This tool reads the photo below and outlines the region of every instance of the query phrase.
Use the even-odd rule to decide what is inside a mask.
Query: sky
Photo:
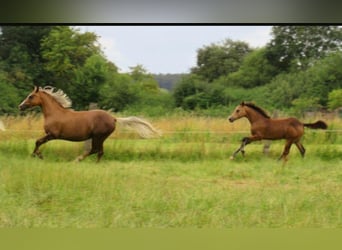
[[[98,41],[107,59],[112,62],[118,67],[120,72],[129,72],[130,68],[140,64],[150,73],[157,74],[166,74],[189,73],[191,68],[196,66],[196,62],[197,50],[208,45],[221,42],[228,38],[234,41],[244,41],[254,48],[265,46],[271,40],[271,32],[272,26],[214,26],[210,25],[206,26],[171,26],[161,25],[153,26],[149,25],[143,26],[76,26],[82,32],[93,32],[99,36]]]

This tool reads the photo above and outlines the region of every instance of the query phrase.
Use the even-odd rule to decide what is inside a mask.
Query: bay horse
[[[245,116],[249,121],[251,125],[251,136],[242,138],[241,146],[232,154],[231,159],[234,159],[237,153],[240,152],[244,155],[245,151],[244,150],[245,146],[251,142],[265,139],[270,140],[286,139],[286,143],[282,154],[279,159],[283,159],[285,164],[291,147],[294,142],[303,158],[305,154],[305,149],[300,140],[304,132],[304,127],[308,127],[314,129],[327,129],[327,124],[323,121],[320,120],[314,123],[303,123],[295,118],[289,118],[271,119],[264,110],[252,103],[244,102],[237,106],[233,112],[227,119],[232,122]]]
[[[54,91],[53,87],[47,86],[43,88],[36,85],[34,89],[18,107],[22,111],[35,106],[40,106],[42,110],[44,118],[44,128],[46,135],[37,140],[32,155],[37,156],[42,159],[43,157],[38,148],[43,144],[51,140],[58,139],[73,141],[85,141],[91,139],[91,148],[75,159],[79,162],[89,155],[97,153],[97,161],[98,163],[104,153],[103,148],[103,144],[106,139],[116,128],[116,122],[125,127],[129,127],[134,129],[142,138],[149,138],[160,134],[150,123],[137,117],[115,118],[103,110],[75,111],[70,108],[72,103],[69,97],[61,90]]]

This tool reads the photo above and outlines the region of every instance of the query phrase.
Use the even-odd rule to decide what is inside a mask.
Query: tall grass
[[[276,160],[282,152],[284,141],[272,142],[269,155],[262,154],[263,142],[254,143],[246,147],[246,157],[239,156],[233,161],[228,160],[230,155],[239,145],[241,137],[249,134],[249,124],[242,120],[232,125],[223,118],[183,117],[154,118],[150,120],[156,127],[164,131],[164,136],[158,139],[141,140],[129,131],[116,131],[105,143],[105,155],[99,164],[95,164],[95,156],[90,157],[79,163],[72,162],[83,150],[83,144],[63,141],[52,141],[43,146],[42,151],[45,158],[42,160],[30,157],[36,138],[42,135],[42,121],[41,117],[33,118],[29,123],[23,118],[3,118],[7,130],[0,133],[0,227],[47,228],[101,228],[105,227],[126,228],[306,228],[338,228],[342,226],[342,174],[341,163],[342,141],[339,133],[306,130],[303,143],[307,150],[306,158],[302,159],[297,149],[292,147],[288,163],[284,167]],[[342,122],[338,119],[327,122],[335,129],[341,129]]]

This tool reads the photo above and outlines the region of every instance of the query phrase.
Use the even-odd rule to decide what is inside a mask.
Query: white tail
[[[4,125],[2,121],[0,119],[0,130],[5,131],[6,130]]]
[[[133,117],[117,118],[116,119],[118,123],[118,124],[125,128],[128,128],[134,130],[143,138],[151,138],[158,137],[162,134],[157,130],[148,122],[140,118],[132,116]]]

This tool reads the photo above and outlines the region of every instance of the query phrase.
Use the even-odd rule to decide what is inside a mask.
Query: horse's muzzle
[[[19,110],[22,111],[26,110],[28,107],[28,106],[24,104],[20,104],[19,106]]]
[[[228,118],[229,122],[232,122],[230,123],[234,122],[235,119],[233,117],[230,117]]]

